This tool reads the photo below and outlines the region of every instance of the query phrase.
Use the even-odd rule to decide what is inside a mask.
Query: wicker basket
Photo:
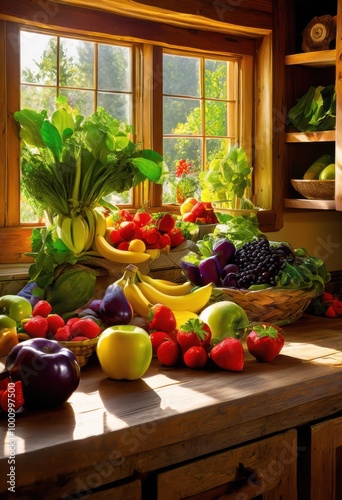
[[[59,341],[60,345],[69,349],[74,353],[78,362],[81,367],[85,366],[88,361],[90,357],[96,350],[97,343],[99,337],[83,341]]]
[[[308,199],[334,200],[335,196],[335,180],[309,180],[295,179],[291,179],[291,183],[294,188],[303,196]]]
[[[225,300],[234,302],[242,307],[245,311],[250,322],[266,322],[279,325],[279,326],[294,322],[301,317],[304,311],[308,306],[311,301],[316,295],[315,289],[306,290],[298,289],[290,289],[270,287],[266,289],[253,291],[227,288],[215,288],[212,294],[210,302],[216,302]]]

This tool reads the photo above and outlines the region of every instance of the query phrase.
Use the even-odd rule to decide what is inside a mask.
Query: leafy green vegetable
[[[51,229],[47,228],[36,228],[32,230],[31,241],[32,252],[27,254],[29,256],[34,257],[35,261],[29,268],[29,279],[44,289],[50,284],[52,283],[55,271],[63,264],[76,264],[80,259],[77,258],[74,253],[69,251],[68,249],[59,238],[54,238]]]
[[[288,115],[289,120],[296,129],[303,132],[329,130],[334,129],[336,124],[336,93],[334,85],[324,87],[322,86],[315,87],[311,86],[306,94],[300,98],[296,104],[289,110]]]
[[[252,170],[249,163],[245,149],[235,144],[228,152],[226,156],[222,158],[216,158],[211,161],[208,170],[199,174],[200,183],[202,191],[201,196],[203,201],[217,202],[222,201],[226,203],[225,208],[240,208],[241,202],[244,196],[246,189],[251,186],[250,177]]]
[[[62,96],[56,99],[57,109],[49,119],[45,110],[39,113],[29,109],[24,109],[15,113],[14,118],[21,124],[20,135],[22,142],[21,167],[23,189],[29,201],[39,216],[48,211],[50,220],[57,214],[72,215],[84,207],[93,207],[104,197],[113,192],[121,193],[148,179],[155,183],[163,183],[169,173],[161,155],[151,150],[145,150],[131,141],[129,136],[133,131],[132,126],[120,122],[101,108],[86,119],[68,105],[66,98]]]

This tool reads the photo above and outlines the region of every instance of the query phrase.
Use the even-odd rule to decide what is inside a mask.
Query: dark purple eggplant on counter
[[[128,324],[132,320],[133,314],[132,308],[125,295],[122,287],[115,283],[108,286],[100,304],[98,313],[103,322],[110,325],[123,325]]]

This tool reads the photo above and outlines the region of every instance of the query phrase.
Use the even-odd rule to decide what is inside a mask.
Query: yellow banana
[[[176,328],[178,328],[178,329],[189,320],[189,319],[194,318],[194,319],[199,317],[196,313],[189,311],[173,311],[176,319]]]
[[[139,281],[148,283],[161,292],[167,295],[175,296],[179,296],[187,294],[193,288],[193,284],[190,282],[186,282],[175,286],[174,283],[170,284],[151,277],[147,275],[144,275],[137,271],[137,276]]]
[[[131,277],[129,277],[123,289],[126,298],[131,305],[135,313],[136,314],[146,318],[149,312],[152,305],[146,298],[142,292],[139,289],[137,285]]]
[[[88,226],[85,220],[82,215],[78,215],[72,219],[71,228],[71,236],[73,245],[75,249],[75,253],[81,253],[85,249],[86,241],[87,243],[89,233]]]
[[[71,217],[64,217],[62,223],[62,225],[60,233],[60,238],[68,249],[72,252],[77,253],[76,249],[73,243],[71,233],[72,235],[72,230],[71,225],[72,227],[72,221]]]
[[[212,282],[207,285],[196,289],[192,292],[190,292],[181,296],[172,296],[161,292],[148,283],[146,282],[137,282],[137,286],[149,302],[153,304],[161,303],[167,306],[174,311],[188,311],[197,313],[206,306],[209,301],[214,285]]]
[[[88,237],[84,247],[85,250],[90,250],[88,249],[92,248],[93,243],[96,232],[96,225],[97,221],[96,216],[93,210],[88,207],[84,207],[82,213],[83,216],[88,226]]]
[[[145,262],[150,259],[150,255],[146,253],[142,252],[136,252],[125,250],[120,250],[114,247],[108,243],[104,236],[100,234],[96,234],[94,240],[95,248],[100,255],[105,258],[111,261],[120,263],[129,264],[136,264]]]
[[[96,219],[96,234],[100,234],[101,236],[105,236],[107,228],[106,220],[103,214],[103,210],[99,207],[95,207],[97,208],[94,208],[94,212]]]

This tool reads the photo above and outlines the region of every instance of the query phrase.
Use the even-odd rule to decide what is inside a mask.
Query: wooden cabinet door
[[[310,476],[311,486],[311,500],[337,500],[342,498],[342,417],[332,419],[311,426],[311,472]]]
[[[297,500],[297,435],[296,430],[290,430],[284,433],[207,457],[159,474],[157,480],[158,500],[176,500],[180,499],[195,500],[234,500],[238,499],[245,500],[256,498],[266,500]]]
[[[142,497],[141,492],[141,480],[135,480],[131,482],[117,486],[114,486],[108,489],[100,491],[94,492],[90,495],[92,500],[141,500]]]

